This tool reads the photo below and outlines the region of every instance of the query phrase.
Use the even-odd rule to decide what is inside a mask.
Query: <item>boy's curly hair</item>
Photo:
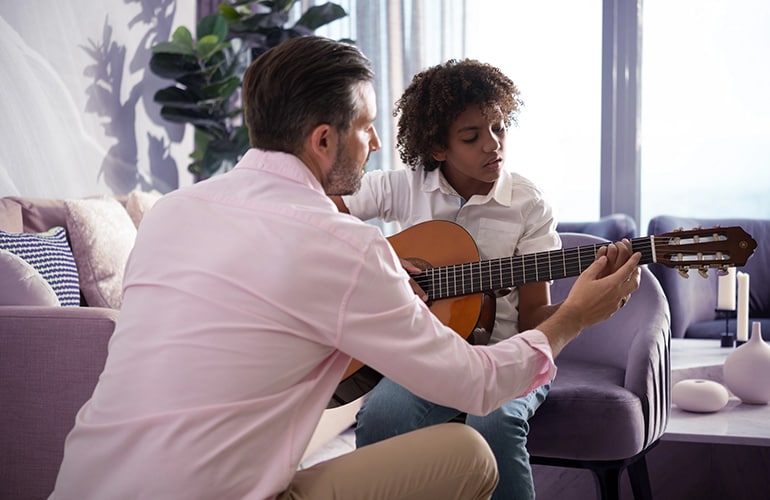
[[[519,96],[519,91],[513,82],[496,67],[471,59],[458,60],[452,59],[443,64],[434,66],[415,75],[407,89],[396,103],[393,113],[394,118],[401,114],[398,120],[397,147],[401,160],[413,169],[421,165],[427,172],[438,168],[441,164],[433,158],[432,153],[438,148],[447,148],[449,128],[456,118],[471,105],[479,105],[490,120],[500,111],[503,115],[503,120],[506,128],[515,123],[518,112],[523,103]]]

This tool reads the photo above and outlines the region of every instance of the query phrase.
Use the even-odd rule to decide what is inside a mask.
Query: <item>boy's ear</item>
[[[433,151],[432,155],[433,159],[439,162],[442,162],[446,160],[446,152],[442,150],[435,150],[437,151]]]

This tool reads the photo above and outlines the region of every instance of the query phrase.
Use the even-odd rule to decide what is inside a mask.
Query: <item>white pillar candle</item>
[[[736,339],[739,341],[748,341],[748,331],[749,325],[748,321],[749,315],[749,274],[742,272],[737,272],[737,320]]]
[[[717,305],[717,309],[732,311],[736,309],[736,267],[730,267],[724,275],[719,274],[717,286],[718,290]]]

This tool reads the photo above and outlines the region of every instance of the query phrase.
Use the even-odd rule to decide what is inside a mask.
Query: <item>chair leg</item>
[[[652,494],[648,471],[645,456],[642,456],[628,466],[628,473],[634,498],[636,500],[652,500]]]
[[[602,500],[620,500],[620,492],[619,481],[620,475],[623,469],[621,466],[607,466],[603,467],[591,467],[599,492],[599,498]]]

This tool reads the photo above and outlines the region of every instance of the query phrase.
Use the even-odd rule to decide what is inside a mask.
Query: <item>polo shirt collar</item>
[[[489,200],[493,200],[500,205],[505,206],[511,206],[512,200],[512,176],[506,172],[502,172],[499,178],[494,184],[492,189],[486,196],[479,198],[477,203],[482,204]],[[421,188],[423,192],[428,193],[438,191],[446,195],[460,196],[447,180],[439,168],[429,172],[424,172],[424,181]]]

